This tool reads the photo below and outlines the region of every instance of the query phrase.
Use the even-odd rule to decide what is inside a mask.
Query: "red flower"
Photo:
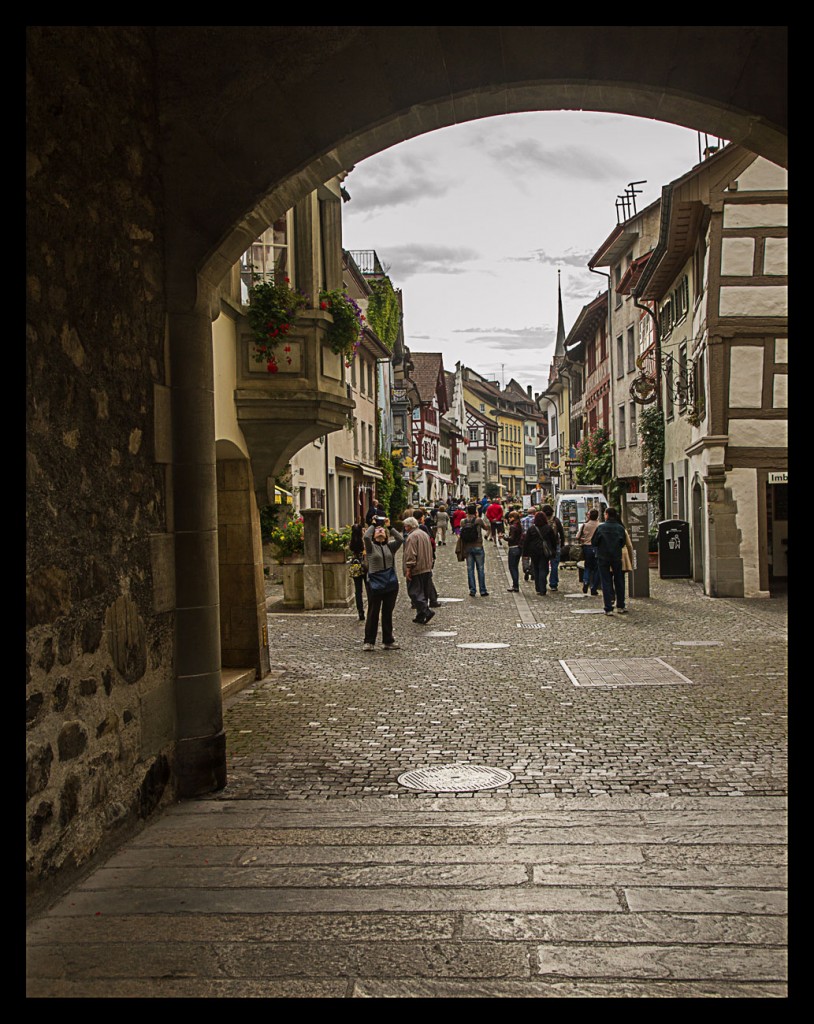
[[[290,352],[291,351],[291,347],[290,345],[286,345],[284,348],[285,353],[286,352]]]
[[[267,365],[267,371],[270,373],[278,373],[278,368],[277,364],[274,360],[270,360]]]
[[[321,301],[320,304],[320,309],[324,310],[328,310],[328,305],[325,301]]]

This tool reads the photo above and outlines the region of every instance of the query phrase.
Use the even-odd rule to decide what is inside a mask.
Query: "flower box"
[[[324,607],[349,607],[354,599],[352,581],[348,573],[345,552],[322,551],[322,572]],[[283,574],[283,607],[294,608],[305,608],[304,571],[304,557],[301,553],[280,557]]]

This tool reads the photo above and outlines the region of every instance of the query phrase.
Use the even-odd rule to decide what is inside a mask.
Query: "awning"
[[[362,466],[362,474],[364,477],[368,477],[379,480],[383,479],[383,473],[379,470],[372,467]]]
[[[274,490],[274,504],[293,504],[293,497],[292,493],[280,487],[275,485]]]
[[[439,480],[445,483],[452,485],[454,482],[451,477],[447,476],[436,471],[430,470],[425,470],[426,475],[435,477]]]

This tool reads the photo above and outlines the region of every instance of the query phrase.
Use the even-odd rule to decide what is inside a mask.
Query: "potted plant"
[[[323,562],[346,562],[348,544],[350,540],[350,526],[337,531],[322,526],[320,539]]]
[[[342,357],[346,367],[350,367],[361,340],[365,317],[357,303],[345,293],[338,290],[320,292],[320,309],[330,313],[334,322],[328,328],[328,339],[332,350]]]
[[[284,359],[291,363],[290,346],[287,342],[287,336],[297,319],[299,312],[307,303],[307,296],[290,288],[290,278],[276,274],[274,280],[261,280],[259,275],[253,274],[255,282],[249,290],[249,305],[247,316],[253,335],[256,362],[265,362],[268,373],[277,373],[279,369],[279,360]],[[277,351],[282,344],[282,354]]]
[[[274,549],[276,555],[281,563],[302,561],[304,546],[304,525],[301,517],[295,517],[287,522],[284,526],[272,529],[270,536],[270,542]]]

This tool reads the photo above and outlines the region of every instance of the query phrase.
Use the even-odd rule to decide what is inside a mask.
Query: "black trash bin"
[[[674,519],[658,522],[658,539],[659,573],[660,578],[690,578],[692,575],[689,525],[687,521]]]

